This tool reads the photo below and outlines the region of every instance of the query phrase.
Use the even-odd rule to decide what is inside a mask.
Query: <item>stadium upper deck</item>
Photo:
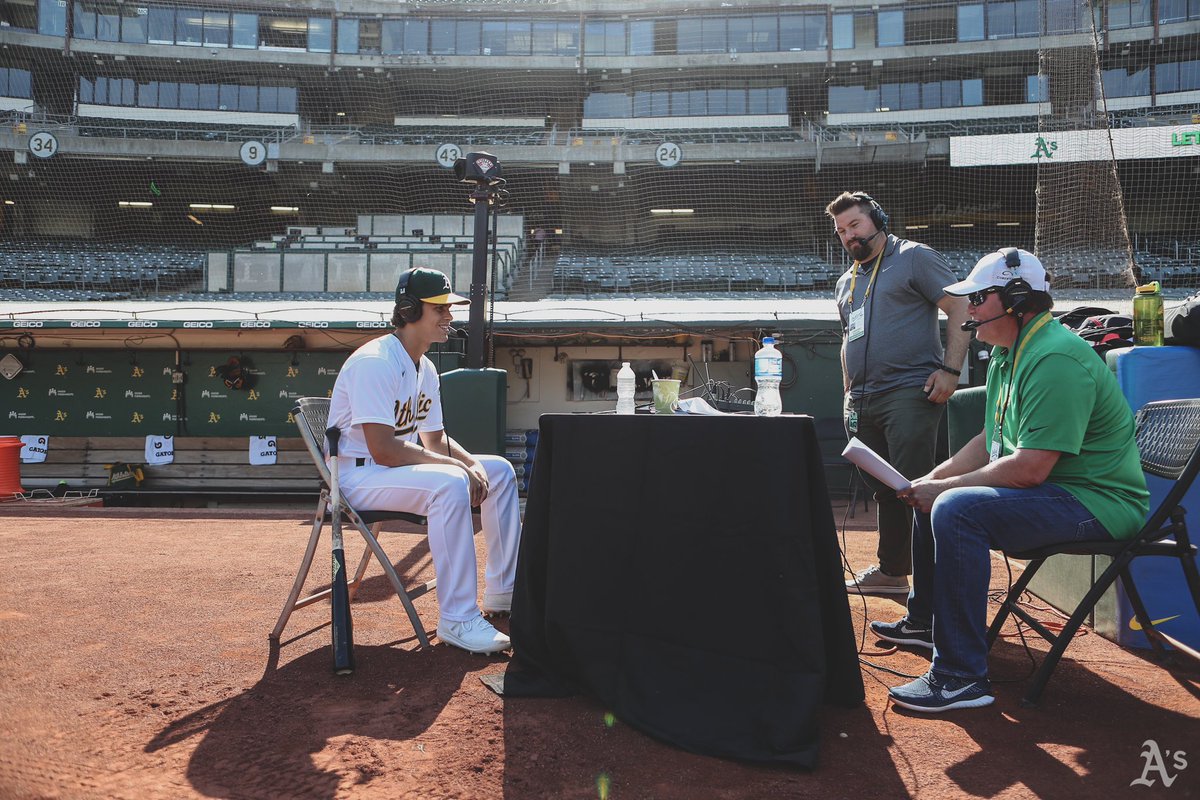
[[[177,244],[208,252],[246,247],[298,225],[352,227],[362,213],[462,213],[466,198],[446,169],[466,149],[489,149],[502,159],[510,179],[510,209],[533,231],[550,232],[541,256],[557,260],[559,248],[665,256],[705,249],[784,250],[838,264],[820,208],[843,188],[868,188],[889,208],[897,233],[964,252],[1004,244],[1061,245],[1065,252],[1093,252],[1110,244],[1083,224],[1051,226],[1054,204],[1072,207],[1074,196],[1105,195],[1105,182],[1063,162],[1077,133],[1112,127],[1121,193],[1120,221],[1138,252],[1189,249],[1200,214],[1193,187],[1200,142],[1200,0],[1000,0],[878,3],[696,2],[444,2],[142,3],[11,0],[0,6],[0,109],[8,110],[0,145],[14,160],[3,193],[0,238],[11,240],[82,239]],[[1106,235],[1109,217],[1087,211],[1083,220]],[[1017,137],[1012,155],[1003,137]]]

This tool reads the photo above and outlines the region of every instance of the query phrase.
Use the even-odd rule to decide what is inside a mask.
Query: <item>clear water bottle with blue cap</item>
[[[783,354],[775,347],[775,338],[765,337],[761,348],[754,355],[754,376],[757,389],[754,404],[754,413],[759,416],[779,416],[783,410],[779,389],[782,377]]]

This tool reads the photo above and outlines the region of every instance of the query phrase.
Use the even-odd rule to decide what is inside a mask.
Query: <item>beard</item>
[[[871,254],[871,248],[869,244],[865,243],[861,243],[856,240],[851,242],[847,243],[846,248],[847,252],[857,261],[862,262],[869,258]]]

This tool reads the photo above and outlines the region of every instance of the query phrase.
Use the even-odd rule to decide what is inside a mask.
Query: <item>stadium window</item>
[[[189,109],[193,110],[199,108],[199,87],[197,83],[184,82],[179,83],[179,100],[178,107],[181,109]]]
[[[558,55],[558,23],[543,21],[532,23],[531,34],[531,46],[533,55]]]
[[[909,44],[925,44],[951,42],[955,40],[955,18],[952,6],[939,5],[908,9],[905,18],[905,42]]]
[[[337,26],[337,52],[343,54],[357,54],[359,50],[359,20],[351,18],[339,18]]]
[[[835,86],[829,88],[829,113],[852,113],[873,112],[880,107],[879,100],[880,96],[878,88],[860,86]]]
[[[1086,22],[1086,4],[1081,5],[1077,0],[1046,0],[1046,34],[1071,33],[1082,31],[1080,21]]]
[[[237,106],[239,110],[246,111],[259,111],[258,96],[258,87],[243,85],[238,88],[238,97]]]
[[[505,21],[486,20],[482,21],[481,37],[481,46],[483,55],[504,55],[506,42],[506,25]]]
[[[777,87],[771,87],[767,89],[767,113],[777,115],[787,113],[787,87],[779,86]]]
[[[38,33],[43,35],[60,36],[65,36],[66,30],[67,5],[65,0],[38,0]]]
[[[1041,25],[1039,0],[1017,0],[1014,4],[1014,32],[1017,37],[1039,36],[1041,32]]]
[[[1025,103],[1043,103],[1049,101],[1049,84],[1048,75],[1035,75],[1026,76],[1026,82]]]
[[[963,105],[962,100],[962,86],[960,80],[943,80],[941,92],[943,107],[950,108],[960,107]]]
[[[481,23],[476,20],[458,20],[455,33],[455,51],[458,55],[475,56],[480,55],[481,39]]]
[[[301,50],[305,50],[307,45],[307,18],[268,14],[258,14],[258,31],[259,47]]]
[[[727,36],[729,52],[740,53],[754,52],[753,25],[752,17],[732,17],[727,20]]]
[[[79,81],[79,92],[78,103],[94,103],[94,82],[90,79],[84,76],[80,76]]]
[[[727,113],[731,115],[743,115],[747,114],[747,90],[738,88],[740,89],[729,89],[726,94],[726,103]]]
[[[210,110],[214,111],[219,109],[219,90],[217,84],[205,83],[198,84],[199,91],[198,98],[198,108],[201,110]]]
[[[332,51],[332,19],[328,17],[309,17],[307,21],[307,48],[309,52],[328,53]]]
[[[1200,60],[1192,60],[1179,63],[1179,91],[1191,91],[1200,89]]]
[[[797,14],[783,14],[778,17],[779,27],[779,51],[804,51],[804,16]]]
[[[1011,2],[987,3],[987,38],[992,40],[1006,38],[1013,38],[1015,34],[1015,4]]]
[[[1170,23],[1186,21],[1188,16],[1188,4],[1187,0],[1159,0],[1159,23]]]
[[[646,91],[635,91],[633,97],[633,115],[635,118],[652,116],[651,110],[652,106],[652,100],[651,93]]]
[[[424,55],[428,53],[428,34],[429,24],[428,20],[404,20],[403,54]]]
[[[259,95],[258,110],[262,112],[271,113],[279,112],[279,87],[271,86],[263,86],[259,88]]]
[[[159,97],[159,107],[173,109],[179,107],[179,84],[175,82],[160,82],[158,95]]]
[[[983,105],[983,78],[963,79],[961,92],[962,100],[961,105],[965,107],[970,106],[979,106]]]
[[[900,83],[900,108],[903,110],[912,110],[921,108],[921,88],[919,83],[913,82]]]
[[[100,41],[116,42],[120,40],[120,18],[119,7],[114,4],[96,4],[96,38]]]
[[[201,46],[203,41],[203,11],[197,8],[187,7],[181,7],[177,10],[175,30],[175,43],[179,45]]]
[[[655,24],[653,20],[636,20],[629,23],[629,55],[654,55],[654,28]]]
[[[31,32],[37,29],[37,13],[36,6],[27,0],[27,4],[5,3],[0,5],[0,27],[5,27],[15,30]]]
[[[91,3],[76,2],[74,9],[73,29],[75,38],[89,40],[94,40],[96,36],[96,14]]]
[[[722,88],[715,88],[709,89],[705,92],[706,98],[705,97],[706,114],[713,116],[724,116],[728,114],[728,110],[727,95],[741,92],[739,89],[729,90]]]
[[[1109,0],[1108,5],[1108,29],[1115,29],[1128,28],[1130,25],[1130,0]]]
[[[702,20],[698,18],[678,19],[677,28],[677,52],[682,54],[695,53],[701,52],[702,32]]]
[[[506,36],[506,55],[515,56],[528,56],[531,52],[531,27],[529,22],[523,21],[511,21],[507,23]],[[623,23],[615,23],[621,29],[620,50],[614,54],[623,55],[625,51],[623,36]],[[609,23],[610,30],[614,23]]]
[[[170,44],[174,43],[175,17],[175,9],[167,7],[150,6],[148,10],[148,42],[154,44]]]
[[[878,12],[877,34],[879,47],[898,46],[904,45],[904,10],[898,10],[882,10]]]
[[[1131,3],[1130,10],[1130,21],[1131,27],[1139,27],[1151,25],[1153,16],[1151,0],[1135,0]]]
[[[668,116],[688,116],[690,113],[690,103],[688,91],[683,90],[674,90],[670,92],[670,98]]]
[[[754,48],[756,52],[778,52],[778,17],[774,15],[766,15],[760,14],[753,17]]]
[[[384,55],[397,55],[403,53],[404,33],[404,20],[385,20],[380,23],[380,52]],[[360,39],[365,34],[366,22],[360,29]]]
[[[205,46],[228,47],[230,40],[230,17],[228,11],[220,10],[206,9],[204,13],[204,42]]]
[[[280,113],[296,114],[298,107],[298,90],[294,87],[286,87],[279,87],[278,96],[279,98],[278,109]]]
[[[609,93],[593,92],[586,97],[584,103],[584,116],[595,118],[629,118],[631,113],[631,99],[628,95],[621,93]]]
[[[1179,65],[1175,63],[1165,63],[1156,65],[1155,74],[1155,85],[1156,93],[1163,94],[1179,91]]]
[[[899,110],[900,106],[900,85],[896,83],[884,83],[879,86],[880,103],[877,110],[882,111],[890,111]]]
[[[578,25],[571,23],[559,23],[558,28],[558,54],[564,56],[577,56],[580,51],[580,34]]]
[[[984,6],[980,3],[970,5],[959,5],[957,11],[957,40],[961,42],[974,41],[981,41],[985,39],[984,18]],[[1065,0],[1073,4],[1074,0]]]
[[[137,6],[121,5],[120,38],[122,42],[131,43],[146,43],[148,32],[148,8],[144,6]]]
[[[88,100],[84,101],[102,105],[107,105],[108,93],[108,78],[99,76],[94,79],[92,86],[92,90],[89,94]]]
[[[429,22],[429,53],[435,55],[453,55],[456,51],[456,21],[452,19],[434,19]]]
[[[588,55],[604,55],[606,52],[606,26],[605,22],[598,20],[588,21],[585,25],[584,52]]]
[[[708,99],[707,91],[703,89],[693,89],[687,91],[687,97],[688,109],[687,116],[701,116],[708,113],[707,99]]]
[[[701,53],[723,53],[728,52],[728,43],[726,25],[726,18],[721,16],[702,17]]]
[[[232,13],[232,47],[242,49],[256,49],[258,45],[258,15],[249,13],[236,13]]]
[[[31,71],[17,68],[8,68],[8,81],[7,96],[25,98],[32,98],[32,86]]]
[[[158,83],[153,81],[137,84],[137,106],[143,108],[159,108]]]
[[[854,14],[834,14],[832,20],[833,49],[854,49],[855,43]]]
[[[366,55],[377,55],[382,53],[382,26],[379,20],[368,20],[364,19],[358,21],[358,53]]]
[[[230,84],[219,84],[218,109],[222,111],[237,111],[239,108],[239,86]]]
[[[935,81],[933,82],[926,82],[921,85],[921,107],[927,109],[935,109],[943,107],[941,92],[941,81]]]

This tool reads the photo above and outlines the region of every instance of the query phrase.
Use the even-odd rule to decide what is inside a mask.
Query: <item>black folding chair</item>
[[[298,399],[294,414],[298,429],[323,482],[306,550],[289,595],[270,637],[278,641],[293,611],[329,597],[332,592],[327,588],[303,598],[299,596],[309,572],[325,522],[330,519],[330,472],[325,459],[324,447],[330,400],[326,398],[308,397]],[[353,579],[348,588],[351,601],[360,584],[373,554],[377,558],[407,613],[421,646],[428,647],[429,641],[412,601],[436,586],[436,579],[409,587],[403,585],[389,558],[377,540],[384,521],[405,520],[420,525],[426,525],[426,518],[416,514],[392,511],[356,511],[341,494],[340,506],[344,519],[360,533],[366,544]]]
[[[1200,661],[1200,652],[1157,629],[1139,594],[1129,567],[1136,558],[1150,556],[1178,558],[1195,606],[1200,614],[1200,576],[1196,567],[1197,547],[1189,541],[1184,509],[1180,503],[1200,471],[1200,399],[1153,402],[1146,405],[1136,415],[1136,439],[1144,472],[1174,481],[1168,493],[1134,537],[1124,541],[1071,543],[1006,554],[1030,562],[1005,598],[988,631],[988,647],[994,643],[1010,613],[1016,616],[1053,645],[1032,681],[1023,702],[1027,706],[1035,705],[1068,644],[1097,602],[1119,578],[1145,634],[1158,656],[1165,656],[1164,643]],[[1020,596],[1048,557],[1058,554],[1075,554],[1111,557],[1111,562],[1080,601],[1060,632],[1052,633],[1019,604]]]

